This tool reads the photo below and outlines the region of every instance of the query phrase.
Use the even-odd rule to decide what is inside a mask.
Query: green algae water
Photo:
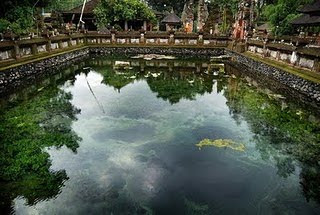
[[[120,59],[99,57],[77,63],[54,76],[36,83],[2,100],[0,114],[0,207],[2,214],[162,214],[320,214],[320,118],[318,112],[301,105],[298,101],[264,87],[228,64],[214,64],[209,61],[191,60],[159,60],[123,59],[130,62],[130,69],[115,68],[115,61]]]

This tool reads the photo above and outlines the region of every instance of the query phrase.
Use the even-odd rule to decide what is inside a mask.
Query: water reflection
[[[34,86],[30,92],[6,101],[0,117],[0,145],[1,209],[8,212],[12,209],[19,213],[62,214],[217,214],[260,213],[319,213],[319,127],[319,119],[313,111],[306,110],[275,92],[262,87],[252,78],[243,76],[236,70],[228,65],[212,64],[207,61],[167,61],[163,60],[149,61],[130,59],[131,70],[114,69],[115,59],[99,58],[85,62],[82,70],[70,69],[66,74]],[[244,150],[239,151],[228,148],[205,147],[200,152],[195,145],[204,139],[229,139],[244,146]]]
[[[81,111],[73,106],[70,102],[72,95],[54,87],[38,93],[35,97],[30,97],[28,101],[1,111],[0,126],[0,138],[1,142],[0,149],[0,175],[1,181],[0,186],[1,210],[8,212],[10,209],[11,201],[17,197],[22,196],[27,199],[27,205],[33,205],[41,201],[55,197],[59,193],[64,181],[68,179],[66,172],[64,170],[56,171],[50,171],[51,162],[48,154],[43,148],[52,147],[60,148],[66,146],[75,153],[79,145],[80,137],[72,130],[71,125],[72,121],[76,120],[76,115]]]
[[[270,92],[255,87],[251,87],[245,82],[237,81],[230,79],[229,86],[223,94],[227,97],[231,115],[239,122],[244,119],[250,126],[250,130],[255,134],[253,137],[256,143],[256,147],[264,160],[276,160],[277,174],[281,177],[287,178],[295,172],[296,162],[302,163],[298,166],[302,169],[300,175],[300,182],[304,193],[308,201],[312,198],[320,203],[319,156],[320,158],[320,121],[310,112],[291,104],[287,104],[282,98]]]
[[[120,92],[121,89],[131,83],[138,80],[145,80],[148,84],[152,92],[156,93],[158,97],[173,104],[177,103],[182,99],[194,100],[197,95],[202,95],[205,93],[212,93],[215,76],[212,74],[221,75],[224,71],[224,65],[216,65],[218,66],[211,65],[206,62],[198,61],[191,62],[179,60],[171,61],[166,60],[148,61],[134,59],[126,60],[126,62],[130,62],[132,68],[127,70],[121,69],[114,69],[116,60],[97,59],[93,61],[90,61],[88,65],[92,67],[94,71],[98,72],[104,76],[103,82],[109,86],[113,87]]]

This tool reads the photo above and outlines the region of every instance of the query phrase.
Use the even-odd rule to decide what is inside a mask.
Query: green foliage
[[[222,20],[222,24],[220,26],[220,30],[223,34],[227,34],[228,29],[229,31],[230,26],[227,21],[227,12],[225,7],[223,10]]]
[[[184,72],[177,72],[173,73],[169,72],[163,73],[156,77],[150,76],[147,78],[147,82],[151,90],[156,93],[158,97],[162,98],[163,100],[168,101],[172,104],[178,103],[181,99],[194,100],[198,94],[202,95],[208,92],[212,92],[212,83],[213,77],[209,76],[194,76],[194,74],[183,71]]]
[[[0,32],[3,32],[8,29],[9,30],[18,35],[24,34],[28,33],[32,29],[34,25],[34,21],[32,16],[33,12],[31,7],[22,6],[18,6],[8,11],[6,16],[5,19],[2,19],[2,28],[0,23]]]
[[[239,10],[238,9],[239,0],[210,0],[210,4],[216,6],[218,6],[220,9],[222,13],[226,8],[230,9],[233,14],[237,14],[235,13]]]
[[[69,101],[71,98],[69,94],[59,90],[54,90],[45,92],[24,104],[19,105],[2,113],[0,119],[0,181],[18,181],[23,179],[32,175],[43,176],[47,175],[51,164],[47,153],[43,151],[43,147],[49,147],[53,146],[58,147],[66,146],[75,152],[78,146],[79,137],[71,130],[71,122],[76,119],[75,114],[79,111],[73,107]]]
[[[0,33],[3,32],[4,32],[9,28],[10,24],[10,22],[8,20],[4,19],[0,19]]]
[[[297,109],[294,105],[286,106],[279,100],[277,96],[258,88],[252,88],[246,83],[235,80],[229,83],[229,87],[225,90],[224,94],[228,101],[227,103],[235,120],[242,118],[247,122],[251,130],[254,134],[254,140],[257,148],[260,152],[262,159],[267,160],[274,160],[278,169],[277,174],[282,177],[286,178],[295,173],[295,162],[300,163],[302,169],[300,175],[302,188],[307,200],[312,198],[320,203],[320,183],[319,179],[320,175],[320,167],[319,163],[320,153],[320,128],[319,121],[311,119],[314,118],[305,110]]]
[[[39,7],[45,7],[51,10],[51,9],[58,10],[69,9],[80,4],[84,0],[51,0],[53,1],[47,0],[39,0],[41,1],[33,0],[5,0],[0,2],[0,18],[2,18],[0,21],[0,33],[6,31],[7,29],[18,35],[26,34],[32,31],[35,27],[35,19],[40,12]]]
[[[47,8],[50,9],[58,11],[62,11],[69,10],[78,6],[79,6],[83,4],[83,0],[53,0],[48,4]]]
[[[102,74],[104,78],[103,82],[110,86],[114,87],[115,89],[119,90],[136,80],[146,80],[151,90],[156,93],[158,97],[173,104],[178,103],[181,99],[194,100],[197,95],[201,95],[212,92],[213,82],[214,77],[211,75],[207,75],[203,73],[195,75],[193,72],[182,70],[184,71],[178,72],[180,71],[171,72],[165,71],[157,73],[156,71],[151,71],[144,73],[140,72],[139,68],[134,66],[132,70],[122,70],[116,71],[110,66],[106,66],[100,67],[92,65],[93,69],[98,72]],[[187,62],[179,61],[175,61],[180,63],[182,68]],[[167,63],[171,63],[168,60]]]
[[[159,11],[164,12],[166,11],[169,12],[173,9],[175,12],[175,13],[179,14],[183,11],[184,5],[186,1],[187,0],[178,0],[174,1],[170,0],[147,0],[148,4],[154,9]]]
[[[144,3],[139,0],[102,0],[94,11],[96,18],[98,28],[102,28],[110,24],[114,25],[115,23],[120,21],[137,20],[146,20],[155,21],[156,17],[150,8]]]
[[[186,215],[202,215],[209,214],[209,206],[204,204],[200,204],[190,200],[186,198],[184,198],[185,212]]]
[[[267,20],[273,27],[273,32],[277,35],[288,35],[294,33],[294,29],[291,24],[291,21],[296,18],[299,14],[297,11],[298,8],[306,4],[311,2],[313,0],[279,0],[272,4],[271,4],[267,6],[263,9],[263,15]]]

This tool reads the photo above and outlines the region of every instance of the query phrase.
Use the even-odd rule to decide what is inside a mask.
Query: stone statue
[[[190,0],[185,3],[184,8],[181,19],[182,20],[185,32],[187,32],[188,33],[193,31],[194,19],[193,6],[194,8],[194,0]]]
[[[197,30],[199,31],[203,31],[203,28],[208,18],[209,14],[207,5],[204,0],[199,0],[198,7],[198,23]]]

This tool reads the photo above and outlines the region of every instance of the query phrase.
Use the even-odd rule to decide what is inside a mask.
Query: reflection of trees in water
[[[1,111],[0,122],[0,195],[1,201],[0,209],[8,212],[12,200],[19,196],[25,197],[28,204],[32,205],[40,201],[54,197],[58,194],[63,183],[67,178],[65,171],[54,172],[50,169],[51,163],[49,154],[43,149],[46,147],[55,147],[59,148],[65,145],[75,153],[78,147],[78,142],[80,139],[71,127],[72,121],[76,120],[76,114],[80,112],[69,102],[72,98],[71,94],[63,91],[55,87],[50,88],[22,103]]]
[[[247,121],[250,126],[251,131],[255,134],[254,139],[256,143],[256,147],[260,152],[262,158],[266,160],[271,159],[275,160],[278,170],[278,175],[285,178],[292,174],[295,170],[295,163],[299,162],[302,169],[300,176],[303,189],[305,195],[308,200],[312,198],[320,203],[320,169],[319,165],[320,151],[320,126],[316,120],[310,120],[313,116],[305,112],[303,112],[296,108],[287,105],[283,105],[284,101],[264,92],[260,89],[248,86],[248,84],[236,79],[229,79],[229,85],[224,94],[228,100],[227,104],[230,109],[230,113],[237,122],[242,117]]]
[[[158,97],[162,98],[163,100],[168,101],[172,104],[178,103],[181,99],[194,100],[197,95],[202,95],[205,93],[211,93],[213,85],[213,77],[208,75],[198,74],[187,72],[165,72],[156,77],[148,77],[147,82],[151,90],[156,93]]]
[[[139,61],[135,61],[131,60],[131,65],[136,64],[139,66],[135,66],[130,70],[115,70],[113,67],[114,61],[101,61],[97,60],[97,62],[91,64],[94,70],[105,76],[103,82],[107,85],[113,87],[119,91],[124,87],[136,80],[146,80],[151,90],[156,93],[158,97],[173,104],[177,103],[182,99],[194,100],[197,95],[201,95],[212,92],[214,76],[205,74],[203,72],[204,68],[199,67],[201,66],[194,62],[194,68],[190,67],[187,62],[182,61],[174,62],[180,65],[180,67],[175,67],[173,61],[151,61],[145,62],[141,60]],[[218,84],[218,90],[222,90],[223,86]],[[162,64],[167,66],[161,66]]]

